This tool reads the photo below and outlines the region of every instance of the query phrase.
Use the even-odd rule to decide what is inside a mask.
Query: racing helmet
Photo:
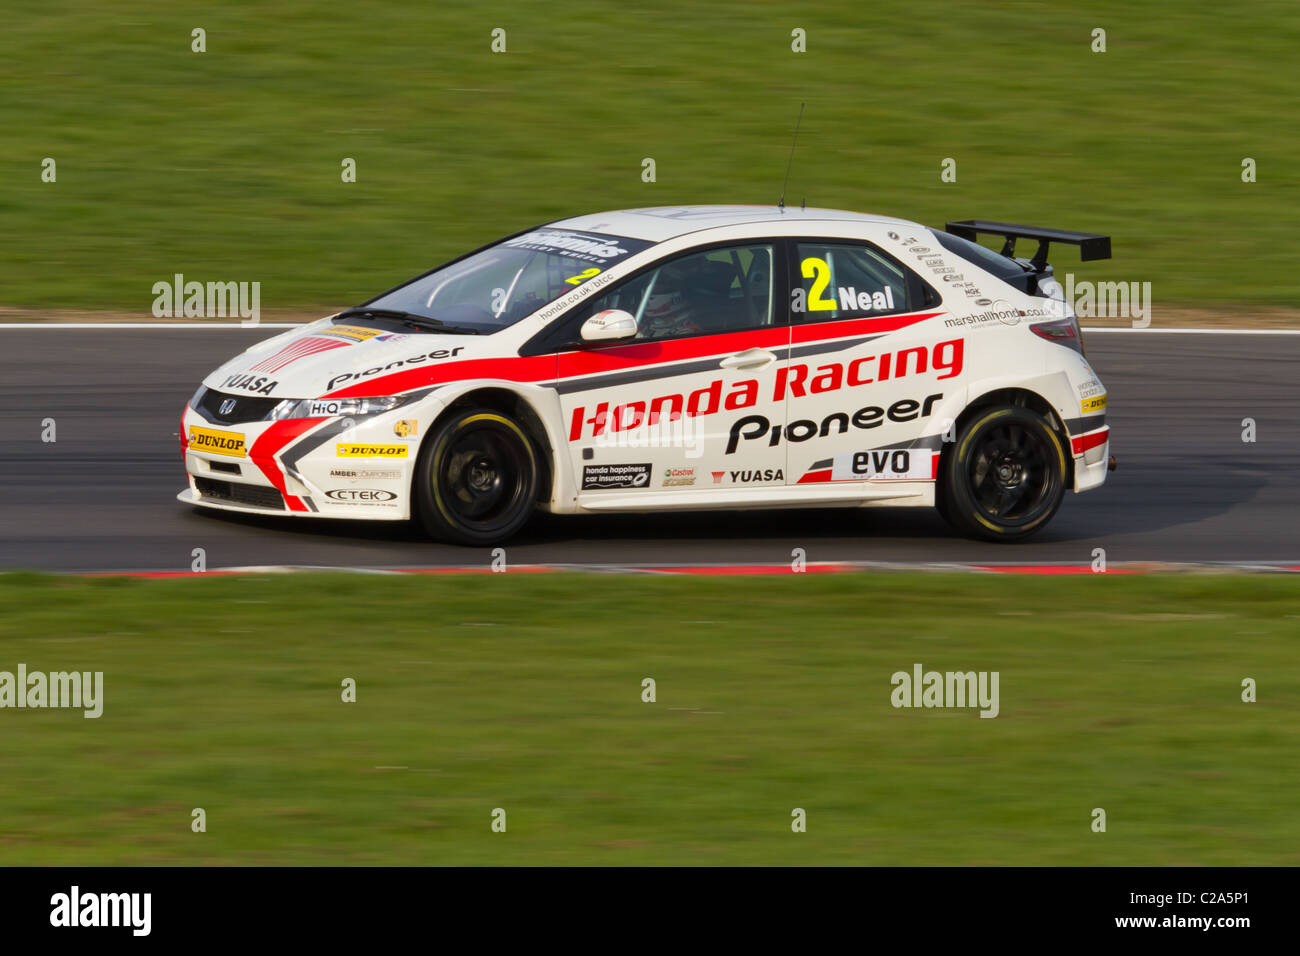
[[[644,309],[641,324],[648,335],[659,336],[673,332],[694,330],[692,311],[684,290],[684,275],[680,269],[669,267],[661,271],[654,283]]]

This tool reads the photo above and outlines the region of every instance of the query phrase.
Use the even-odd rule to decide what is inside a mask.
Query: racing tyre
[[[503,542],[521,528],[533,512],[538,482],[538,464],[533,444],[520,426],[509,417],[493,409],[480,408],[457,411],[440,423],[421,449],[412,494],[424,529],[435,539],[466,545],[489,545]]]
[[[1014,541],[1024,539],[1046,525],[1059,507],[1065,492],[1066,454],[1061,438],[1042,415],[1020,405],[982,409],[964,426],[953,449],[945,457],[941,475],[940,512],[958,530],[971,536],[993,541]]]

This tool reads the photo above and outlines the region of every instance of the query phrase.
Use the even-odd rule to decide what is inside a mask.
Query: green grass
[[[0,576],[0,670],[103,670],[106,704],[98,721],[69,710],[0,710],[0,862],[7,864],[1277,864],[1300,864],[1296,611],[1300,580],[1231,576],[1036,578],[930,574],[860,574],[721,579],[515,574],[449,578],[328,574],[149,581]],[[928,669],[999,671],[1001,715],[990,721],[969,710],[894,710],[889,676],[920,662]],[[1258,703],[1240,702],[1242,678],[1258,680]],[[1107,810],[1108,832],[1090,832],[1092,808]],[[191,809],[206,809],[208,832],[190,832]],[[794,807],[807,810],[808,832],[790,832]],[[490,813],[505,808],[508,832],[491,833]],[[657,680],[657,702],[641,702],[642,678]],[[340,684],[355,678],[358,701],[342,703]]]
[[[180,272],[201,280],[261,281],[263,310],[328,308],[353,303],[455,254],[540,220],[609,208],[697,202],[775,202],[799,102],[808,101],[788,195],[792,202],[886,213],[934,224],[972,216],[1099,231],[1115,236],[1115,261],[1080,266],[1065,249],[1057,262],[1083,278],[1152,282],[1155,304],[1300,305],[1292,271],[1300,206],[1293,58],[1300,41],[1300,10],[1289,0],[1224,5],[1211,0],[1069,4],[955,2],[920,10],[913,2],[790,4],[647,2],[628,8],[588,0],[546,0],[493,9],[458,4],[210,3],[48,1],[7,19],[0,41],[0,242],[0,305],[150,310],[152,284]],[[358,161],[358,183],[340,183],[342,158]],[[1258,161],[1258,183],[1239,180],[1244,156]],[[1091,53],[1091,30],[1108,30],[1108,52]],[[39,181],[43,157],[57,160],[57,183]],[[490,52],[490,32],[507,29],[507,53]],[[807,54],[790,52],[794,27],[807,30]],[[194,27],[207,30],[207,53],[189,51]],[[957,160],[957,183],[940,182],[940,162]],[[657,183],[640,181],[645,156],[657,162]]]

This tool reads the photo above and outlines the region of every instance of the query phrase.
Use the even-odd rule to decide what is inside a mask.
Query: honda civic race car
[[[903,220],[831,210],[752,206],[628,209],[564,219],[517,233],[425,273],[365,303],[258,343],[208,375],[182,414],[181,440],[189,485],[178,497],[190,505],[250,513],[383,520],[418,519],[435,538],[470,545],[498,544],[519,530],[536,508],[563,514],[797,507],[934,506],[962,533],[993,540],[1019,540],[1045,526],[1070,488],[1079,493],[1103,484],[1109,462],[1105,388],[1085,357],[1080,330],[1046,259],[1052,243],[1076,245],[1083,260],[1110,257],[1106,236],[972,220],[933,229]],[[1016,239],[1038,242],[1032,259],[1015,256]],[[1001,254],[975,242],[980,233],[1003,238]]]

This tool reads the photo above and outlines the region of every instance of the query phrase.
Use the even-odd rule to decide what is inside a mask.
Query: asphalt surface
[[[1105,548],[1108,562],[1296,562],[1300,519],[1300,336],[1092,332],[1088,337],[1089,358],[1108,388],[1112,446],[1121,466],[1100,490],[1068,497],[1050,527],[1025,544],[995,545],[957,538],[930,509],[805,510],[640,516],[537,517],[507,547],[508,562],[638,566],[789,562],[793,548],[803,548],[809,561],[1089,563],[1094,548]],[[60,570],[190,570],[192,548],[204,548],[208,568],[273,564],[383,568],[488,565],[490,552],[431,543],[409,524],[258,518],[192,509],[174,500],[185,481],[177,435],[181,410],[205,373],[273,329],[62,329],[0,329],[0,567]],[[1256,421],[1257,442],[1242,442],[1243,418]],[[44,419],[55,419],[56,442],[41,441]]]

